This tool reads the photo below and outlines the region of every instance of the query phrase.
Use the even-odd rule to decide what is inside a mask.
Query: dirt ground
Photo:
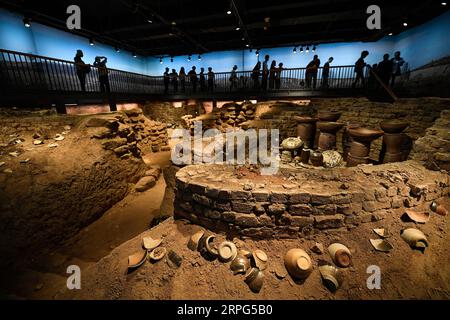
[[[24,266],[16,267],[1,276],[2,290],[0,290],[0,296],[10,299],[53,299],[56,293],[66,282],[66,268],[70,265],[77,265],[84,269],[94,264],[107,255],[115,248],[148,229],[153,219],[161,215],[160,208],[164,196],[166,185],[162,177],[153,188],[143,193],[132,192],[109,210],[98,220],[72,238],[55,251],[41,256],[34,259]],[[159,165],[163,167],[169,164],[170,152],[162,152],[155,154],[151,154],[144,157],[144,161],[149,165]]]
[[[429,246],[424,253],[412,249],[400,238],[400,231],[407,227],[414,227],[414,222],[402,222],[399,213],[382,221],[365,224],[345,233],[323,233],[313,236],[309,239],[253,241],[249,239],[233,239],[239,248],[260,249],[266,252],[269,258],[269,264],[265,274],[265,281],[262,290],[257,294],[251,292],[243,280],[243,276],[233,276],[228,264],[222,263],[217,260],[210,262],[206,260],[197,252],[190,251],[186,245],[190,236],[201,228],[183,221],[175,221],[171,219],[121,245],[100,261],[82,270],[82,289],[74,291],[61,288],[55,299],[239,299],[450,299],[450,228],[448,217],[443,217],[433,214],[430,221],[424,225],[416,225],[428,236]],[[309,250],[317,241],[326,247],[336,241],[348,246],[353,253],[352,267],[340,270],[343,280],[341,288],[334,294],[328,291],[322,284],[317,266],[325,261],[332,264],[332,260],[327,253],[317,254]],[[147,236],[163,239],[163,246],[178,253],[183,259],[181,267],[175,270],[168,265],[167,258],[155,264],[147,262],[139,269],[131,273],[127,273],[127,257],[141,250],[142,238]],[[304,283],[296,283],[289,275],[283,279],[278,278],[275,272],[284,268],[283,261],[284,255],[290,248],[304,248],[310,255],[314,264],[314,271]],[[375,252],[368,239],[378,239],[372,228],[388,227],[393,236],[388,239],[395,248],[389,253]],[[367,268],[372,265],[380,266],[381,272],[381,290],[369,290],[366,284],[368,276]],[[224,235],[219,235],[218,243],[225,239]],[[444,204],[449,205],[450,201],[446,199]]]

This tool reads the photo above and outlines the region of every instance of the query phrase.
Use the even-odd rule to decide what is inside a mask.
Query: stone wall
[[[187,219],[194,223],[215,231],[220,231],[255,238],[294,238],[331,229],[348,228],[361,223],[382,220],[386,214],[402,213],[405,208],[425,208],[432,201],[448,195],[449,191],[450,179],[448,175],[427,170],[415,162],[410,161],[401,163],[326,170],[294,170],[282,171],[276,176],[261,176],[246,168],[216,165],[191,166],[181,169],[177,174],[174,210],[175,217]]]
[[[195,116],[199,115],[202,110],[201,104],[195,103],[180,102],[176,103],[168,102],[146,102],[142,107],[145,116],[158,121],[180,127],[183,125],[182,117],[186,115],[190,115]]]
[[[443,110],[441,116],[434,124],[434,125],[426,130],[426,135],[420,138],[415,142],[412,154],[412,159],[423,162],[426,167],[433,170],[445,170],[450,172],[450,110]]]

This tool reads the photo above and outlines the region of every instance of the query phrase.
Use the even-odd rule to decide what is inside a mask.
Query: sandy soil
[[[430,221],[424,225],[416,225],[427,235],[430,246],[422,253],[412,249],[400,238],[400,232],[403,228],[416,226],[413,222],[404,222],[400,219],[401,211],[382,221],[362,225],[348,232],[334,233],[330,232],[314,235],[310,239],[253,241],[249,239],[233,239],[238,247],[253,250],[258,248],[265,251],[269,258],[269,265],[265,273],[265,283],[259,295],[252,293],[243,280],[243,276],[233,276],[228,265],[217,261],[210,262],[201,257],[199,253],[190,251],[186,245],[189,238],[199,227],[183,221],[168,220],[115,249],[111,254],[95,264],[82,271],[82,289],[78,291],[69,291],[65,288],[60,289],[57,299],[450,299],[450,228],[449,218],[433,214]],[[330,292],[322,285],[317,265],[324,262],[333,263],[327,253],[317,255],[309,249],[318,241],[326,247],[333,242],[341,242],[348,246],[353,254],[353,263],[350,268],[341,269],[343,280],[341,288],[334,294]],[[178,253],[183,259],[180,269],[171,269],[165,259],[155,264],[147,262],[140,268],[132,273],[127,273],[127,256],[140,251],[142,238],[146,236],[163,239],[163,246]],[[283,257],[288,250],[297,247],[305,249],[314,260],[314,271],[304,283],[297,283],[289,276],[279,280],[274,271],[283,269]],[[378,238],[371,229],[380,227],[389,228],[393,235],[389,240],[395,248],[389,253],[375,252],[368,240]],[[376,265],[381,268],[382,275],[381,290],[368,290],[366,283],[368,277],[367,266]],[[222,234],[218,243],[226,238]],[[450,201],[446,199],[444,204],[449,205]]]
[[[56,292],[67,282],[66,270],[69,265],[77,265],[84,269],[94,264],[102,258],[110,254],[113,249],[148,229],[153,219],[160,215],[160,208],[164,195],[166,185],[162,175],[155,187],[143,193],[132,192],[108,211],[98,220],[80,232],[56,250],[33,260],[26,266],[16,267],[0,277],[4,292],[0,290],[0,294],[8,298],[47,299],[54,299]],[[159,165],[163,167],[168,165],[170,160],[170,152],[163,152],[155,154],[150,154],[144,157],[144,161],[149,165]]]

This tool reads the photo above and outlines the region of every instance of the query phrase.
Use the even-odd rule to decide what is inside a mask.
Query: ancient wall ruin
[[[388,214],[408,208],[425,208],[433,201],[449,194],[450,177],[443,173],[428,171],[416,162],[409,162],[353,168],[341,168],[329,170],[294,170],[282,171],[276,176],[261,176],[244,168],[217,165],[203,166],[189,166],[182,169],[176,175],[175,217],[187,219],[212,230],[234,233],[254,238],[294,238],[332,229],[348,228],[361,223],[381,220]]]

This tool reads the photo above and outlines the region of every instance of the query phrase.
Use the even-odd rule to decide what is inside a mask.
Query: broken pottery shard
[[[39,145],[43,144],[43,140],[34,140],[33,143],[35,145]]]
[[[59,146],[57,143],[52,143],[54,144],[50,144],[49,143],[48,148],[55,148]]]
[[[15,151],[16,152],[11,152],[8,154],[12,157],[17,157],[21,154],[19,152]]]
[[[379,236],[383,238],[387,238],[391,236],[390,232],[386,229],[384,228],[381,228],[377,229],[373,229],[374,232]]]
[[[136,253],[128,257],[128,268],[131,269],[135,269],[141,266],[145,261],[147,257],[147,251],[143,251]]]
[[[27,158],[28,159],[20,160],[21,165],[22,164],[25,164],[29,162],[31,160]]]
[[[144,192],[152,188],[156,185],[156,179],[152,176],[146,176],[148,177],[143,177],[136,185],[135,187],[136,191],[140,192]]]
[[[72,129],[70,125],[66,125],[65,127],[64,125],[64,130],[69,131]]]
[[[418,223],[424,223],[428,222],[430,218],[430,214],[428,212],[424,211],[419,212],[412,210],[405,210],[405,213],[408,217],[411,220]]]
[[[149,254],[150,261],[156,262],[162,260],[165,256],[167,252],[167,249],[163,247],[159,247],[155,249]]]
[[[426,237],[423,232],[417,229],[413,228],[409,228],[401,231],[401,236],[403,240],[407,243],[413,248],[418,249],[423,251],[427,246],[428,248],[428,241]]]
[[[323,283],[331,292],[335,292],[340,286],[339,275],[339,271],[336,267],[329,265],[324,265],[319,267],[319,271],[321,275]]]
[[[7,168],[8,169],[4,169],[3,172],[3,173],[8,174],[12,174],[13,172],[11,169]]]
[[[0,167],[4,166],[5,164],[5,162],[0,162]]]
[[[55,141],[62,141],[66,138],[61,134],[56,134],[56,136],[54,138]]]
[[[151,251],[155,249],[161,245],[162,241],[161,239],[154,239],[150,237],[146,237],[144,238],[143,239],[143,246],[147,251]]]
[[[311,249],[311,251],[317,254],[323,254],[324,252],[324,248],[322,244],[316,242],[314,246]]]
[[[382,252],[390,252],[393,248],[393,247],[387,240],[383,239],[370,239],[370,241],[375,250]]]

